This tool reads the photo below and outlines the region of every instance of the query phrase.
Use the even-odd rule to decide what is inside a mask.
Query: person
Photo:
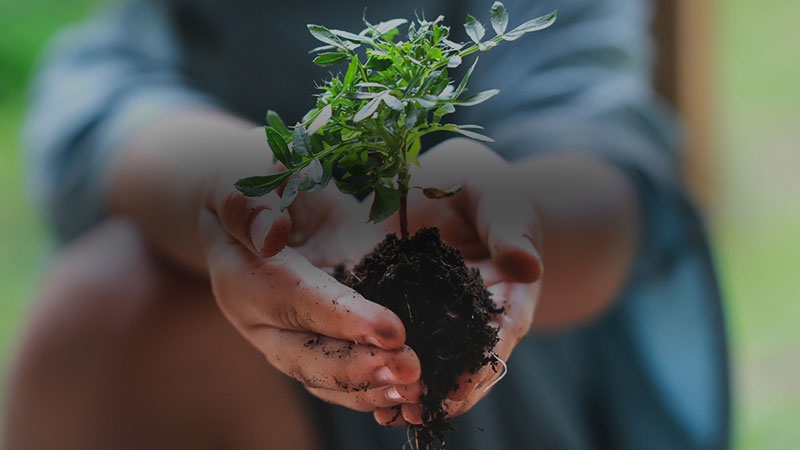
[[[303,32],[307,23],[359,30],[362,14],[379,20],[418,11],[454,20],[489,8],[477,1],[311,2],[302,7],[275,1],[127,0],[57,40],[37,78],[25,133],[32,169],[32,185],[62,245],[44,282],[11,376],[4,440],[8,448],[342,448],[400,448],[405,440],[403,424],[420,422],[421,369],[397,316],[335,281],[324,269],[357,260],[393,226],[364,224],[368,204],[331,190],[302,196],[283,214],[276,206],[277,194],[247,199],[231,188],[234,179],[276,170],[258,126],[267,108],[289,118],[301,118],[324,71],[313,66],[306,52],[316,44]],[[463,192],[443,201],[409,200],[411,229],[434,225],[481,270],[495,300],[507,308],[499,320],[500,342],[494,351],[509,363],[508,376],[485,393],[495,375],[489,367],[464,378],[445,404],[458,429],[447,437],[450,448],[667,449],[716,449],[728,446],[728,377],[719,298],[702,228],[682,188],[677,161],[680,144],[675,119],[649,86],[648,2],[613,0],[506,1],[513,21],[559,10],[558,22],[546,31],[483,54],[470,88],[500,88],[504,93],[490,103],[457,113],[459,123],[481,123],[496,141],[491,148],[458,138],[432,143],[413,179],[442,186],[463,185]],[[323,345],[306,345],[318,335]]]

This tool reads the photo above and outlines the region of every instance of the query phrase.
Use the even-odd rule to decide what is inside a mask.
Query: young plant
[[[504,311],[494,303],[477,269],[468,267],[459,251],[442,243],[437,229],[426,228],[409,237],[406,201],[410,187],[410,164],[417,164],[423,136],[439,131],[454,132],[479,141],[491,142],[478,125],[461,125],[445,121],[457,108],[478,105],[499,93],[496,89],[471,94],[466,87],[478,61],[476,57],[458,84],[448,74],[473,53],[490,50],[503,41],[513,41],[530,32],[548,27],[556,20],[556,12],[526,22],[508,31],[508,12],[502,3],[495,1],[490,10],[491,26],[496,36],[486,39],[486,27],[469,14],[464,26],[471,43],[456,43],[449,39],[450,30],[439,16],[435,21],[395,19],[372,25],[365,20],[365,28],[357,34],[308,24],[309,32],[324,45],[313,50],[316,64],[325,67],[347,64],[345,71],[322,83],[316,104],[294,127],[287,127],[274,111],[267,114],[266,138],[275,160],[285,167],[280,173],[241,179],[235,185],[244,195],[259,196],[283,186],[281,209],[289,207],[300,191],[319,191],[327,185],[337,171],[337,188],[350,195],[374,191],[369,219],[378,223],[398,211],[401,239],[391,234],[339,280],[365,297],[396,312],[406,328],[406,343],[417,353],[422,369],[421,380],[427,391],[420,397],[423,425],[410,427],[414,438],[412,448],[428,450],[444,444],[444,434],[451,428],[442,404],[461,374],[476,372],[494,360],[492,351],[499,338],[494,319]],[[422,192],[431,199],[452,196],[459,188],[447,190],[427,186]],[[398,28],[408,24],[404,34]]]
[[[335,185],[344,193],[356,194],[371,190],[375,193],[368,219],[377,223],[398,211],[402,238],[408,237],[407,212],[407,197],[410,186],[410,164],[418,164],[422,136],[439,131],[454,132],[486,143],[493,140],[477,132],[481,126],[447,123],[444,118],[460,107],[477,106],[500,92],[494,89],[468,95],[467,84],[478,62],[477,56],[457,85],[448,72],[462,65],[465,58],[479,51],[488,51],[503,41],[513,41],[528,33],[549,27],[556,19],[556,12],[532,19],[508,31],[509,12],[501,2],[495,2],[490,9],[491,26],[496,35],[487,40],[485,26],[469,14],[464,26],[471,43],[457,43],[449,40],[450,28],[442,24],[442,15],[434,21],[395,19],[372,25],[365,20],[365,28],[357,34],[316,25],[308,25],[309,32],[324,45],[312,50],[317,65],[325,67],[347,64],[346,70],[323,83],[314,108],[290,130],[273,110],[267,113],[266,138],[275,159],[286,168],[277,174],[244,178],[235,185],[246,196],[261,196],[285,184],[280,207],[284,210],[294,201],[300,191],[319,191],[329,183],[336,167],[342,175]],[[457,188],[446,191],[433,187],[423,189],[428,198],[442,198],[455,194]],[[406,34],[401,34],[399,28],[408,23]]]

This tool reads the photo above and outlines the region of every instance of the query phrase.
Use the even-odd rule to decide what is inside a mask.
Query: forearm
[[[207,201],[208,192],[216,183],[233,179],[236,173],[241,176],[259,174],[267,170],[272,162],[264,142],[252,130],[252,125],[222,113],[209,110],[198,110],[179,113],[154,123],[126,142],[120,151],[119,158],[112,168],[109,201],[111,210],[115,213],[131,217],[140,227],[155,246],[170,259],[199,272],[205,272],[205,260],[198,236],[198,211]]]
[[[543,238],[540,244],[544,266],[543,285],[535,317],[535,326],[542,328],[561,327],[585,321],[596,316],[607,308],[619,294],[630,272],[640,233],[640,216],[633,184],[621,170],[596,158],[576,153],[569,153],[532,158],[515,165],[515,185],[529,194],[541,222]]]

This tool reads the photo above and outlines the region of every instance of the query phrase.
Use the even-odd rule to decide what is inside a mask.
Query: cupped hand
[[[199,215],[199,229],[214,294],[223,313],[239,332],[262,353],[274,367],[303,384],[306,389],[323,400],[361,411],[371,411],[417,400],[421,392],[419,359],[405,344],[405,330],[399,318],[389,310],[364,298],[353,290],[338,282],[321,268],[345,261],[357,259],[381,238],[379,230],[364,223],[363,206],[350,197],[339,193],[333,187],[306,199],[303,194],[288,211],[280,212],[276,192],[256,199],[245,197],[235,190],[230,177],[220,177],[209,189]]]
[[[510,166],[488,148],[474,141],[453,138],[435,147],[421,157],[421,168],[412,173],[411,185],[421,188],[435,187],[443,191],[461,185],[461,190],[453,196],[442,199],[429,199],[424,197],[421,189],[413,189],[409,196],[409,228],[412,232],[424,226],[438,226],[443,240],[461,251],[469,265],[479,268],[485,284],[497,305],[505,310],[495,318],[494,325],[498,327],[499,341],[492,351],[497,358],[507,361],[516,345],[528,332],[533,321],[534,309],[539,293],[543,268],[537,248],[541,248],[541,234],[539,222],[531,203],[524,194],[515,189]],[[444,405],[449,416],[456,416],[467,411],[486,395],[503,370],[502,363],[487,365],[474,374],[464,373],[458,380],[458,389],[450,394]],[[422,424],[422,411],[419,403],[406,403],[401,406],[401,415],[396,408],[380,408],[374,412],[375,421],[385,425]]]

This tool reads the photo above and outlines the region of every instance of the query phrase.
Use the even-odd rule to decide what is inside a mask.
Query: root
[[[506,376],[508,369],[506,362],[501,358],[494,352],[490,352],[491,356],[495,358],[496,362],[499,362],[503,369],[499,377],[498,377],[487,386],[483,390],[483,392],[487,392]]]

